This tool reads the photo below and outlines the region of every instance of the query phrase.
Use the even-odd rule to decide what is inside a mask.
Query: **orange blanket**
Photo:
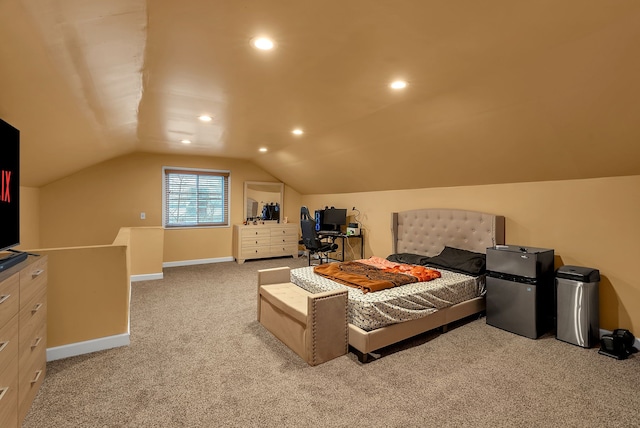
[[[314,267],[314,272],[335,281],[348,286],[361,289],[364,293],[373,292],[411,283],[429,281],[440,277],[440,272],[420,266],[398,264],[392,267],[379,268],[368,264],[352,261],[348,262],[342,262],[325,264]]]

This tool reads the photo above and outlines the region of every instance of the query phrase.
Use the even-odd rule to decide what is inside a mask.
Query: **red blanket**
[[[411,283],[429,281],[440,277],[440,272],[420,266],[408,265],[400,265],[393,267],[383,269],[353,261],[324,264],[314,267],[314,272],[335,281],[348,286],[361,289],[364,293],[373,292]]]

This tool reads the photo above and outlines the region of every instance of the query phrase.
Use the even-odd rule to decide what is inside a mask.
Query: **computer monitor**
[[[329,230],[340,231],[340,227],[346,225],[347,209],[328,208],[324,210],[322,224],[323,224],[322,229],[325,230]]]
[[[275,220],[279,221],[280,208],[278,203],[271,203],[269,204],[265,204],[263,207],[262,216],[263,220]]]

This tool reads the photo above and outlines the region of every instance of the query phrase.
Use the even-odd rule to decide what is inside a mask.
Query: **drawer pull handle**
[[[39,338],[36,338],[34,342],[31,346],[32,349],[37,347],[40,343],[42,341],[42,337],[37,337]]]
[[[7,387],[5,387],[1,389],[0,390],[0,401],[1,401],[6,393],[9,389],[8,385]]]
[[[37,383],[42,373],[42,370],[38,370],[35,374],[35,378],[29,382],[32,384]]]
[[[5,341],[0,343],[0,352],[2,352],[7,346],[9,342],[10,341]]]
[[[11,297],[11,294],[6,294],[8,295],[4,295],[0,296],[0,304],[4,303],[7,300]]]
[[[32,312],[33,313],[37,312],[43,305],[42,303],[38,303],[33,307]]]
[[[39,269],[35,271],[32,274],[32,278],[35,278],[39,276],[43,273],[44,273],[44,271],[43,269]]]

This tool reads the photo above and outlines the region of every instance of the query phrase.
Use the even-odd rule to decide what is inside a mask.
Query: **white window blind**
[[[221,171],[197,170],[187,170],[171,168],[164,168],[164,226],[168,228],[173,227],[229,226],[229,172]]]

